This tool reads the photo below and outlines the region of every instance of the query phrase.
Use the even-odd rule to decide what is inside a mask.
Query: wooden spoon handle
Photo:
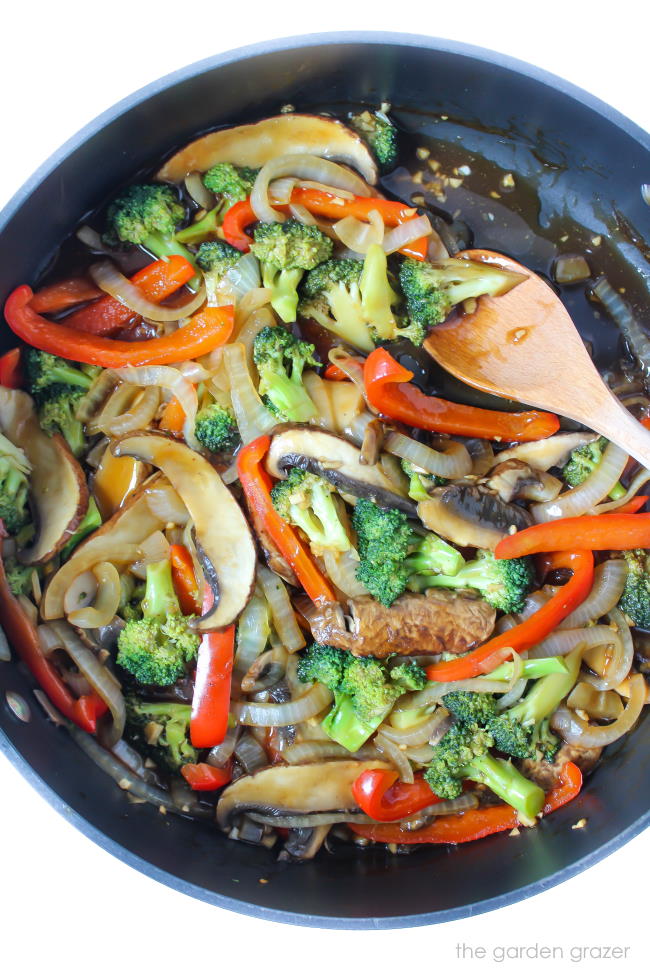
[[[595,403],[587,416],[580,418],[583,423],[603,435],[626,451],[646,468],[650,468],[650,431],[644,428],[623,406],[610,391],[605,388],[599,402]]]

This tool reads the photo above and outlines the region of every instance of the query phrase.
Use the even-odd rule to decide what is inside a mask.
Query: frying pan
[[[117,185],[152,166],[176,147],[208,128],[274,114],[288,102],[300,111],[327,108],[333,111],[389,100],[399,123],[417,139],[432,135],[449,149],[462,144],[474,166],[512,173],[525,192],[492,206],[467,194],[466,202],[477,245],[498,248],[546,273],[565,219],[576,221],[572,234],[617,283],[625,279],[632,302],[640,301],[650,228],[650,211],[641,198],[640,185],[650,177],[650,138],[609,106],[558,78],[502,55],[453,42],[411,35],[346,33],[285,39],[214,56],[155,82],[111,108],[71,139],[33,175],[0,215],[0,300],[17,284],[36,281],[51,263],[60,244],[85,213],[100,205]],[[32,696],[32,682],[20,666],[0,662],[0,749],[51,805],[95,842],[138,870],[184,893],[241,913],[284,922],[339,928],[386,928],[446,921],[507,905],[567,879],[617,849],[650,823],[650,736],[646,720],[632,734],[610,748],[577,800],[517,837],[501,835],[456,848],[421,847],[405,857],[344,847],[304,864],[278,863],[274,852],[227,840],[212,825],[159,814],[152,806],[128,804],[125,795],[78,750],[66,733],[49,722]],[[612,327],[593,317],[581,290],[572,289],[565,300],[603,365],[613,362],[617,349]],[[9,690],[29,703],[30,720],[20,721],[5,702]],[[536,223],[535,247],[504,211],[510,210]],[[2,351],[13,341],[5,325],[2,335]],[[574,831],[570,826],[584,816],[588,826]]]

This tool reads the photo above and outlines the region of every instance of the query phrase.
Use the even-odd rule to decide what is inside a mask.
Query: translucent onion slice
[[[392,764],[399,774],[400,780],[411,785],[414,781],[413,769],[410,762],[404,753],[397,744],[386,737],[379,731],[373,739],[373,743],[380,754]]]
[[[544,657],[564,656],[574,650],[577,646],[582,645],[585,650],[592,647],[614,644],[619,638],[617,632],[609,626],[603,625],[596,625],[577,629],[555,630],[552,634],[529,651],[529,659],[538,659]]]
[[[413,747],[428,743],[435,735],[440,726],[444,724],[448,728],[451,724],[451,719],[448,711],[443,707],[437,707],[434,712],[408,728],[404,729],[395,728],[389,724],[382,724],[379,730],[383,736],[399,745]]]
[[[94,566],[92,572],[97,582],[97,590],[92,604],[75,610],[68,614],[68,622],[83,629],[91,629],[108,625],[116,615],[121,595],[120,577],[114,565],[109,562],[102,562]]]
[[[283,646],[291,653],[295,652],[305,646],[305,639],[299,626],[284,582],[276,575],[264,566],[258,566],[258,578],[271,612],[275,630]]]
[[[285,177],[274,180],[269,186],[269,197],[274,205],[286,205],[290,203],[292,192],[298,181],[294,178]]]
[[[206,760],[208,764],[218,768],[224,768],[230,760],[233,754],[241,729],[239,725],[229,727],[223,740],[220,744],[212,748],[209,753]]]
[[[272,429],[277,423],[277,419],[264,405],[253,383],[246,360],[246,349],[242,343],[236,342],[224,347],[224,359],[230,384],[230,392],[233,409],[242,441],[246,444]]]
[[[445,441],[441,444],[442,449],[436,450],[398,432],[391,432],[386,437],[384,443],[385,449],[429,473],[452,479],[463,477],[471,472],[473,464],[471,456],[464,445],[454,440]]]
[[[175,322],[190,316],[204,303],[206,296],[205,287],[202,283],[196,294],[183,306],[172,308],[156,304],[144,298],[139,288],[132,284],[110,261],[101,261],[91,266],[89,272],[94,281],[101,289],[127,307],[136,314],[155,322]]]
[[[614,654],[609,658],[603,674],[599,675],[587,673],[582,676],[583,681],[592,685],[597,691],[607,691],[616,687],[628,676],[634,660],[634,646],[630,629],[622,612],[615,607],[608,615],[611,622],[616,628],[616,639],[611,643],[614,647]]]
[[[609,725],[599,726],[592,725],[564,706],[556,711],[551,720],[551,726],[568,743],[587,748],[592,747],[603,747],[612,743],[625,735],[631,730],[641,714],[646,698],[646,684],[643,675],[635,674],[629,681],[630,695],[622,715]]]
[[[179,496],[170,484],[158,481],[155,485],[147,488],[146,495],[147,504],[153,514],[165,524],[184,526],[189,522],[189,512]]]
[[[321,684],[316,683],[310,686],[304,685],[308,688],[302,696],[285,703],[265,703],[233,701],[231,705],[231,709],[235,717],[242,725],[265,727],[283,727],[305,721],[317,715],[332,702],[333,696],[330,690]]]
[[[91,605],[96,596],[98,585],[97,580],[91,570],[86,570],[78,575],[72,582],[64,594],[63,605],[66,616],[68,616],[75,611]]]
[[[594,574],[594,580],[591,592],[584,602],[558,625],[558,630],[571,629],[588,624],[597,620],[608,613],[618,604],[625,586],[628,572],[626,562],[622,559],[610,559],[596,567]]]
[[[255,255],[249,252],[241,257],[234,266],[227,271],[224,277],[232,292],[236,303],[240,302],[248,293],[261,287],[260,265]]]
[[[156,385],[144,390],[129,409],[124,413],[107,422],[100,427],[101,432],[114,437],[118,437],[133,431],[147,428],[155,416],[160,404],[160,390]]]
[[[596,514],[601,514],[615,511],[634,498],[642,487],[650,480],[650,470],[645,468],[635,475],[628,489],[622,497],[614,501],[610,501],[599,504],[593,509],[591,513]]]
[[[118,378],[112,370],[104,369],[96,376],[87,392],[78,402],[75,412],[75,417],[83,423],[88,423],[95,415],[99,408],[118,385]]]
[[[299,179],[315,180],[356,195],[367,195],[367,185],[364,180],[345,167],[311,154],[299,153],[275,157],[262,167],[255,181],[251,194],[250,200],[253,211],[258,219],[265,222],[284,221],[285,217],[283,213],[274,209],[269,200],[269,187],[272,181],[281,177],[293,176]]]
[[[371,245],[383,245],[384,235],[384,222],[378,210],[371,210],[368,215],[368,222],[361,221],[354,217],[350,216],[345,217],[333,225],[333,229],[339,239],[348,249],[356,254],[366,255]]]
[[[553,500],[533,505],[531,510],[536,521],[541,522],[551,521],[560,518],[580,516],[600,502],[612,489],[618,481],[627,463],[628,455],[620,448],[611,442],[607,447],[599,464],[583,483],[571,489]]]
[[[306,741],[287,745],[282,754],[284,760],[291,765],[315,763],[330,759],[347,759],[352,758],[362,760],[372,759],[378,757],[377,749],[371,745],[365,745],[358,752],[350,753],[346,748],[333,741]]]
[[[336,588],[349,598],[357,598],[368,594],[367,588],[355,577],[359,564],[359,557],[353,548],[341,553],[334,553],[330,548],[323,553],[323,560],[325,565],[326,573]]]
[[[382,245],[386,254],[391,254],[397,251],[416,240],[431,235],[432,231],[431,224],[426,216],[417,216],[398,225],[387,232],[384,237]]]
[[[105,400],[99,414],[88,419],[86,432],[91,435],[102,432],[107,432],[107,429],[115,419],[127,413],[138,391],[138,387],[130,383],[120,382],[118,375],[113,373],[114,381],[117,385]]]
[[[302,375],[303,383],[310,397],[314,403],[318,411],[312,422],[323,427],[330,430],[334,430],[334,420],[331,403],[324,382],[318,374],[311,370],[309,370]]]
[[[490,441],[477,438],[471,438],[465,442],[465,446],[472,459],[472,469],[471,473],[475,476],[484,476],[494,466],[495,460],[494,450]]]
[[[289,206],[289,210],[292,216],[301,223],[307,226],[316,226],[327,236],[334,240],[338,241],[338,238],[333,228],[333,225],[324,220],[318,220],[304,205],[291,203]]]
[[[201,446],[194,435],[194,429],[198,405],[198,397],[196,388],[178,369],[168,366],[152,365],[154,366],[127,367],[117,370],[117,375],[126,382],[138,386],[159,386],[165,389],[178,400],[185,414],[183,432],[187,445],[200,452]]]
[[[238,622],[233,672],[238,682],[245,676],[255,660],[264,650],[269,639],[270,631],[269,609],[266,600],[260,595],[253,595],[241,615]]]
[[[198,171],[194,171],[187,174],[184,180],[185,188],[192,199],[202,208],[206,210],[213,209],[215,202],[215,196],[208,190],[203,182],[202,176]]]

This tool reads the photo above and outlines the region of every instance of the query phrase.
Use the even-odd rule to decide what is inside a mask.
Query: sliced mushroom
[[[514,527],[518,531],[532,524],[532,517],[527,510],[517,505],[506,503],[494,494],[474,484],[452,484],[432,490],[429,499],[418,504],[418,514],[426,527],[461,547],[468,546],[493,550],[499,541]]]
[[[195,171],[203,173],[216,164],[222,162],[229,162],[239,166],[259,168],[273,158],[288,154],[306,153],[323,157],[347,164],[360,173],[367,182],[374,186],[378,178],[376,164],[366,144],[354,131],[337,120],[314,115],[284,114],[266,119],[259,122],[211,132],[195,140],[171,157],[155,175],[158,180],[177,183],[182,181],[188,173]]]
[[[299,599],[299,608],[307,620],[317,642],[348,650],[357,656],[371,656],[383,658],[396,653],[402,655],[444,653],[462,653],[487,639],[494,629],[496,612],[489,604],[476,597],[432,588],[425,594],[405,593],[388,608],[368,596],[349,600],[347,617],[338,603],[318,609],[306,600]]]
[[[545,471],[536,470],[524,461],[512,458],[497,464],[490,472],[488,477],[479,482],[490,491],[498,495],[502,501],[508,503],[516,499],[523,499],[537,501],[545,501],[552,500],[558,496],[563,486],[561,481]]]
[[[246,503],[249,519],[252,524],[260,547],[266,563],[271,570],[289,584],[298,587],[299,583],[292,568],[280,552],[265,526],[263,518],[254,507]]]
[[[64,616],[64,597],[72,582],[81,574],[101,562],[109,562],[116,565],[128,565],[141,557],[140,544],[154,532],[164,526],[164,522],[153,513],[148,503],[148,493],[150,489],[158,486],[162,480],[159,476],[155,476],[133,494],[121,509],[76,548],[66,563],[54,574],[45,591],[41,608],[44,619],[56,619]]]
[[[358,812],[358,806],[352,794],[352,786],[356,778],[364,771],[371,768],[389,768],[386,763],[375,760],[363,762],[346,760],[304,765],[288,766],[276,765],[239,779],[224,790],[217,805],[217,821],[224,830],[230,825],[235,817],[245,813],[255,813],[256,822],[262,820],[271,824],[276,820],[294,816],[303,818],[328,813],[340,813],[342,822],[346,813],[351,814]],[[299,825],[309,825],[307,821]]]
[[[86,513],[88,505],[88,489],[83,472],[64,439],[58,434],[51,437],[42,431],[30,396],[24,392],[0,386],[0,429],[15,445],[23,449],[32,467],[30,478],[30,504],[36,527],[36,533],[32,544],[18,552],[18,560],[29,565],[48,562],[72,536]]]
[[[590,432],[580,432],[576,433],[561,433],[550,437],[544,440],[523,443],[503,451],[498,454],[499,463],[512,459],[521,460],[537,470],[546,471],[552,467],[561,466],[566,462],[572,450],[591,442],[596,439],[598,435]]]
[[[252,534],[243,512],[215,469],[204,457],[180,442],[156,433],[140,432],[128,435],[115,442],[112,449],[116,456],[131,456],[160,469],[167,477],[187,508],[194,524],[197,551],[206,579],[214,594],[213,606],[207,613],[192,623],[200,633],[222,628],[233,622],[246,605],[255,585],[256,552]]]
[[[521,770],[525,776],[533,781],[547,792],[558,784],[563,766],[568,762],[572,762],[578,765],[583,775],[588,774],[596,765],[602,752],[602,747],[585,748],[563,743],[556,754],[553,763],[534,759],[525,759],[520,764]]]
[[[267,458],[268,471],[275,477],[284,478],[288,468],[297,467],[308,470],[327,479],[344,494],[370,499],[381,506],[398,509],[411,516],[416,517],[416,507],[408,498],[396,493],[394,482],[387,477],[379,464],[372,466],[361,463],[361,450],[341,436],[307,425],[285,425],[278,428],[272,438]]]

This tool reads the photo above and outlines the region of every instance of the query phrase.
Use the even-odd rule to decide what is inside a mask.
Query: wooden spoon
[[[481,297],[473,313],[456,316],[432,329],[425,343],[426,349],[445,369],[470,386],[573,419],[613,441],[645,467],[650,467],[650,433],[622,406],[600,377],[569,314],[551,288],[538,276],[523,266],[499,253],[485,250],[467,250],[457,256],[485,262],[528,275],[527,279],[499,298]]]

